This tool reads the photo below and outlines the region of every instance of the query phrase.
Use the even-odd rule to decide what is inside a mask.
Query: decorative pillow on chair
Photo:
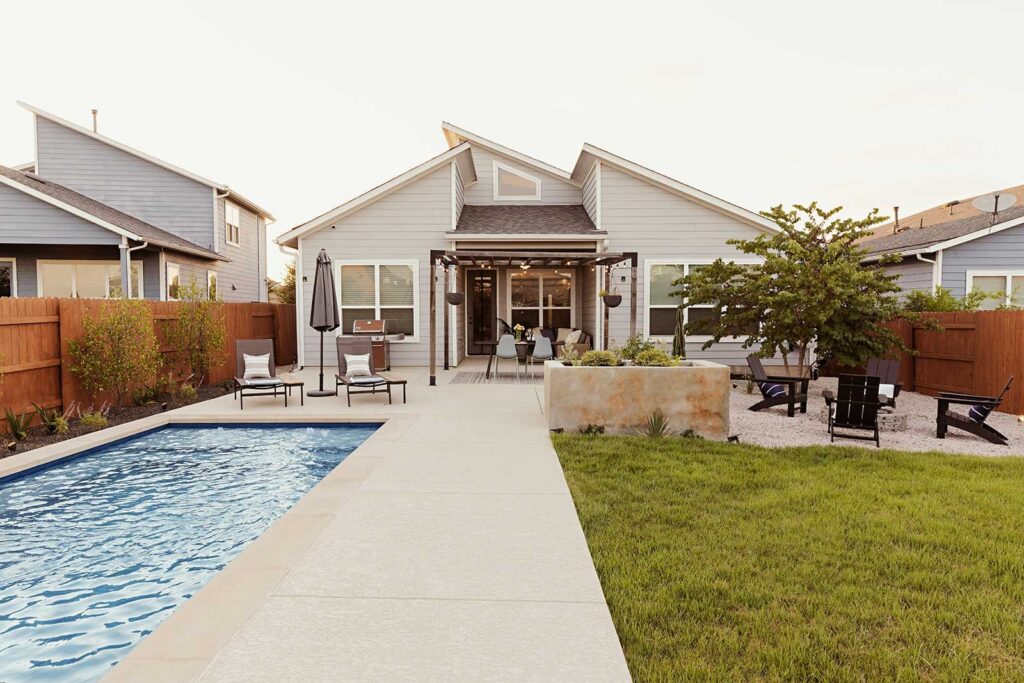
[[[762,393],[765,398],[777,398],[783,396],[787,393],[785,385],[768,382],[761,382],[760,387]]]
[[[367,377],[373,374],[370,368],[370,354],[354,355],[344,354],[347,370],[348,377]]]
[[[969,410],[967,416],[970,420],[978,424],[982,424],[993,409],[992,407],[984,405],[972,405]]]
[[[270,354],[260,355],[251,355],[243,353],[244,369],[243,379],[270,379],[271,377],[269,368]]]
[[[557,334],[556,343],[565,342],[568,336],[573,332],[572,328],[558,327]]]
[[[574,345],[580,342],[580,340],[583,334],[583,331],[578,329],[572,331],[566,336],[565,341],[565,345]]]

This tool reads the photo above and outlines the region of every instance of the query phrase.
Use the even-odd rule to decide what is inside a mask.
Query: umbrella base
[[[306,393],[307,396],[314,397],[318,397],[335,396],[337,391],[330,390],[311,390]]]

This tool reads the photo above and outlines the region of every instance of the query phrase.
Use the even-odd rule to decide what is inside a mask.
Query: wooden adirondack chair
[[[800,413],[807,413],[807,398],[809,379],[777,376],[769,376],[765,371],[760,358],[755,355],[748,355],[747,360],[754,381],[761,392],[763,400],[749,407],[749,411],[759,411],[766,408],[782,405],[788,406],[787,414],[790,418],[795,415],[796,404],[800,403]]]
[[[1010,389],[1014,377],[1011,376],[1002,390],[997,396],[991,397],[945,392],[938,394],[937,419],[937,438],[945,438],[948,427],[957,428],[975,435],[995,444],[1008,445],[1008,438],[985,422],[991,412],[997,409]],[[971,406],[966,415],[951,411],[950,405],[967,405]]]
[[[894,360],[871,358],[868,363],[866,375],[880,378],[880,385],[888,385],[892,387],[891,396],[886,393],[887,387],[880,387],[880,399],[884,405],[895,408],[895,399],[900,394],[901,386],[899,379],[900,361]]]
[[[822,391],[829,412],[828,427],[832,443],[837,437],[873,441],[880,448],[878,421],[878,410],[882,404],[878,392],[880,381],[877,376],[854,375],[840,375],[836,395],[830,390]],[[872,432],[870,436],[836,431],[837,428],[843,430]]]

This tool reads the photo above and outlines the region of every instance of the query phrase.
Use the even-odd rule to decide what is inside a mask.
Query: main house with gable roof
[[[272,214],[225,185],[205,178],[27,104],[18,103],[33,115],[36,160],[16,167],[0,166],[0,296],[114,297],[127,290],[134,299],[174,300],[180,287],[194,281],[201,289],[228,302],[267,301],[267,224]]]
[[[464,304],[450,307],[446,340],[441,322],[435,360],[457,364],[469,355],[484,355],[506,324],[558,330],[560,339],[576,328],[588,334],[596,348],[624,343],[631,331],[668,342],[673,336],[679,300],[671,295],[674,279],[720,257],[741,263],[748,258],[726,242],[777,230],[774,223],[757,214],[592,145],[585,143],[570,173],[448,123],[441,124],[448,150],[351,200],[282,234],[277,243],[297,250],[298,330],[301,363],[318,361],[320,335],[307,325],[316,260],[321,248],[332,258],[342,324],[337,334],[351,333],[354,320],[386,319],[391,332],[406,335],[390,347],[394,365],[428,365],[430,358],[430,298],[444,308],[443,286],[463,294]],[[705,352],[700,347],[708,337],[688,336],[688,356],[744,366],[743,338],[724,340]],[[693,306],[685,311],[690,324],[718,315],[713,309]],[[623,295],[624,305],[606,311],[599,294],[602,289]],[[327,345],[326,363],[336,362],[332,343]],[[636,307],[628,305],[635,273]]]

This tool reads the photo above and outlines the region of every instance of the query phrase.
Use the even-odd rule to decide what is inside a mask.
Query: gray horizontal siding
[[[966,292],[967,272],[987,270],[1020,271],[1024,272],[1024,226],[1018,226],[965,243],[943,251],[942,285],[950,290],[956,296],[963,296]]]
[[[904,259],[901,263],[885,266],[884,270],[889,274],[900,276],[896,283],[901,287],[900,299],[905,298],[906,293],[919,290],[931,292],[933,285],[933,265],[914,259]]]
[[[762,234],[760,230],[727,215],[665,190],[603,163],[601,171],[601,210],[602,226],[609,234],[609,252],[638,252],[639,260],[637,290],[637,332],[642,333],[644,329],[644,291],[647,261],[653,259],[670,259],[679,263],[746,257],[726,241],[732,239],[750,239]],[[623,304],[610,312],[609,341],[611,346],[621,345],[629,336],[629,268],[613,270],[612,285],[623,298]],[[687,342],[687,356],[697,359],[705,359],[729,365],[742,365],[751,350],[742,348],[742,340],[721,342],[707,351],[701,349],[701,342]],[[768,363],[781,363],[781,359],[769,359]]]
[[[471,205],[516,204],[534,205],[541,204],[582,204],[582,193],[581,189],[555,176],[550,175],[511,159],[472,145],[471,152],[478,180],[466,189],[466,203]],[[541,180],[541,200],[507,201],[495,202],[493,198],[493,164],[494,160]]]
[[[239,205],[241,222],[238,246],[227,244],[225,238],[225,199],[217,199],[215,214],[216,226],[219,245],[219,253],[231,260],[227,262],[221,262],[211,267],[220,273],[220,293],[222,300],[230,302],[266,301],[265,261],[261,262],[262,243],[265,243],[265,227],[256,214]]]
[[[11,187],[0,185],[0,250],[4,244],[118,244],[122,238],[115,233]]]
[[[582,199],[584,208],[596,226],[599,222],[598,209],[598,190],[599,164],[595,164],[591,172],[585,180],[582,190]]]
[[[213,235],[214,224],[212,188],[43,118],[36,116],[38,170],[42,176],[139,218],[209,249],[214,248]]]
[[[456,180],[455,184],[456,214],[453,222],[457,223],[466,202],[466,194],[464,182],[460,171],[459,173],[457,164],[453,159],[452,166],[455,170],[455,176]]]
[[[394,343],[391,347],[392,361],[394,365],[423,366],[429,363],[429,306],[430,280],[429,251],[446,247],[445,234],[451,227],[451,169],[447,164],[356,212],[301,239],[301,273],[307,280],[301,283],[303,308],[299,313],[300,320],[307,320],[312,295],[316,256],[321,248],[326,249],[332,260],[373,260],[390,259],[419,261],[419,342]],[[317,364],[319,359],[319,333],[303,324],[303,345],[306,365]],[[325,364],[336,365],[337,359],[333,339],[328,339],[325,345]],[[442,345],[439,331],[437,362],[442,362]]]

